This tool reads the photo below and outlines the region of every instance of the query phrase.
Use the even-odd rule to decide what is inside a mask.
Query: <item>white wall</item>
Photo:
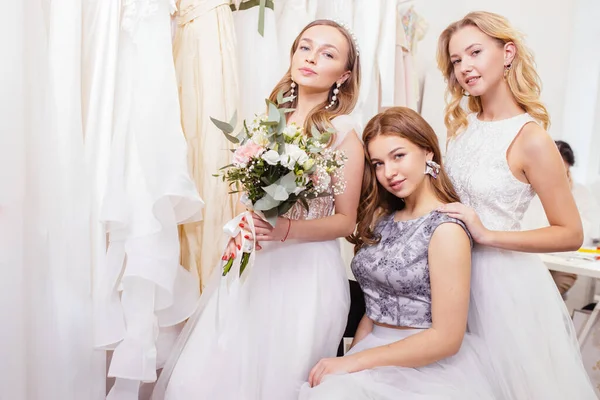
[[[419,45],[418,54],[420,68],[424,71],[430,68],[436,68],[435,59],[437,40],[440,34],[448,24],[461,18],[471,11],[488,11],[498,13],[508,18],[510,22],[525,34],[528,46],[533,50],[543,84],[542,99],[550,111],[552,125],[549,131],[554,138],[561,138],[564,114],[564,101],[567,82],[567,73],[569,66],[573,20],[576,1],[565,0],[413,0],[414,8],[429,22],[429,29],[426,36]]]

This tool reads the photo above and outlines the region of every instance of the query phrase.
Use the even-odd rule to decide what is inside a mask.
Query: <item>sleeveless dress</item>
[[[352,261],[352,270],[365,294],[367,316],[372,320],[389,325],[410,327],[414,329],[397,329],[375,325],[373,331],[351,349],[350,354],[399,341],[431,327],[432,321],[428,253],[430,240],[436,228],[445,223],[455,223],[466,229],[463,223],[436,210],[418,219],[395,222],[393,213],[382,218],[377,224],[376,231],[382,237],[378,244],[361,248]],[[486,400],[496,399],[483,371],[482,355],[483,344],[476,338],[467,333],[457,354],[424,367],[414,368],[388,366],[346,374],[326,376],[320,385],[312,389],[305,383],[299,400]]]
[[[589,400],[597,399],[583,367],[574,329],[566,307],[556,288],[546,267],[537,255],[475,245],[472,256],[471,304],[468,323],[470,331],[483,339],[489,352],[492,371],[491,379],[501,394],[499,398],[508,400],[567,399]],[[524,125],[535,120],[529,115],[523,114],[505,120],[490,122],[481,121],[472,113],[468,118],[468,128],[448,143],[446,168],[463,203],[474,208],[486,228],[501,231],[519,231],[523,215],[535,194],[533,188],[515,178],[507,163],[506,152]]]
[[[223,279],[218,268],[201,297],[197,313],[188,322],[178,346],[162,373],[153,394],[153,400],[264,400],[268,399],[287,400],[297,399],[300,387],[307,380],[311,368],[322,358],[335,356],[346,325],[350,302],[347,275],[342,259],[338,240],[314,242],[290,240],[283,242],[264,242],[245,281],[227,279],[236,276],[235,269]],[[286,216],[296,220],[310,220],[330,216],[334,210],[333,196],[310,200],[308,213],[299,203],[293,206]],[[356,131],[352,119],[346,115],[331,121],[339,133],[334,148],[340,144],[347,132]]]

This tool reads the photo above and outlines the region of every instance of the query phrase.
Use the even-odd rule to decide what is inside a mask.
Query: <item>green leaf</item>
[[[304,196],[300,196],[298,199],[308,213],[309,210],[309,205],[307,200]]]
[[[229,140],[231,143],[236,144],[240,143],[240,140],[236,137],[228,134],[224,132],[223,132],[227,140]]]
[[[234,166],[233,164],[229,164],[220,168],[219,169],[219,170],[223,170]]]
[[[320,140],[321,136],[322,136],[318,129],[317,129],[315,125],[312,125],[311,128],[311,136],[317,140]]]
[[[216,119],[212,117],[210,117],[210,119],[216,127],[222,131],[222,132],[227,135],[232,133],[234,129],[230,124]]]
[[[275,125],[279,123],[281,117],[279,111],[278,107],[272,102],[268,100],[267,99],[268,111],[268,122],[273,122],[277,123]]]
[[[273,184],[263,188],[267,194],[275,200],[280,201],[284,201],[288,199],[289,198],[289,194],[285,186],[277,182]]]
[[[254,205],[254,209],[265,212],[269,210],[271,210],[277,207],[280,203],[281,202],[274,199],[274,198],[267,194],[256,202]]]
[[[281,108],[283,109],[279,109],[281,110],[285,113],[287,113],[295,111],[295,108]]]
[[[282,88],[277,94],[277,102],[278,104],[282,104],[284,103],[284,99],[283,96],[284,91]]]
[[[282,99],[283,101],[279,104],[289,103],[287,102],[291,102],[297,97],[295,96],[289,96]]]
[[[287,201],[283,203],[278,207],[277,211],[279,215],[283,215],[287,212],[288,212],[291,207],[296,203],[296,200],[290,200],[292,201]]]
[[[233,127],[235,127],[237,124],[237,110],[236,110],[233,115],[230,121],[229,120],[229,125]]]
[[[267,222],[274,228],[277,222],[277,217],[280,215],[277,208],[273,208],[275,209],[267,210],[263,211],[263,215],[264,215]]]

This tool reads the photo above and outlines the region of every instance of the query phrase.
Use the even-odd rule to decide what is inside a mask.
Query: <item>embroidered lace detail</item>
[[[156,12],[159,7],[159,1],[168,2],[169,4],[170,12],[176,11],[176,5],[174,0],[123,0],[122,7],[122,14],[121,27],[125,32],[134,33],[139,22]]]
[[[528,114],[523,114],[505,120],[488,122],[479,120],[474,113],[468,116],[468,128],[449,142],[446,157],[446,169],[463,203],[474,208],[484,225],[489,229],[507,231],[520,230],[520,222],[531,201],[535,194],[531,185],[521,182],[514,176],[507,163],[506,152],[521,129],[525,124],[535,120]]]

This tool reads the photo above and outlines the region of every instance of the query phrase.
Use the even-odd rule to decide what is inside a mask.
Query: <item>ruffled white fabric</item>
[[[592,400],[596,398],[580,357],[576,335],[566,307],[546,267],[537,255],[506,251],[476,245],[472,255],[471,307],[469,313],[469,327],[473,334],[481,337],[486,345],[490,363],[493,368],[489,375],[503,399],[571,399]]]
[[[177,224],[199,220],[203,204],[188,173],[186,144],[180,125],[180,114],[174,66],[172,60],[170,13],[171,2],[167,0],[153,1],[151,7],[138,0],[127,16],[136,24],[123,26],[119,35],[113,129],[110,142],[107,180],[99,217],[106,225],[109,243],[104,266],[99,274],[95,299],[95,343],[99,348],[115,349],[108,376],[118,378],[108,397],[115,400],[136,399],[139,383],[156,381],[157,357],[156,343],[160,327],[169,327],[181,322],[192,314],[198,297],[197,279],[179,265],[179,245]],[[144,14],[136,18],[130,14],[136,10]]]
[[[347,281],[337,240],[308,243],[291,241],[284,243],[265,243],[262,250],[256,253],[253,269],[241,280],[237,278],[237,264],[226,277],[221,277],[220,268],[216,268],[209,284],[203,292],[197,312],[188,322],[172,358],[164,368],[151,399],[156,400],[218,399],[229,400],[297,399],[300,387],[307,378],[311,367],[321,358],[334,356],[346,323],[349,301]]]
[[[332,375],[326,376],[321,384],[313,388],[306,383],[302,388],[299,400],[467,400],[489,400],[502,398],[494,395],[492,388],[483,372],[485,356],[481,341],[475,337],[467,334],[459,351],[456,355],[422,368],[382,367],[349,374]],[[350,350],[347,355],[354,354],[371,348],[383,346],[404,339],[421,331],[417,329],[397,329],[374,326],[373,331]]]

